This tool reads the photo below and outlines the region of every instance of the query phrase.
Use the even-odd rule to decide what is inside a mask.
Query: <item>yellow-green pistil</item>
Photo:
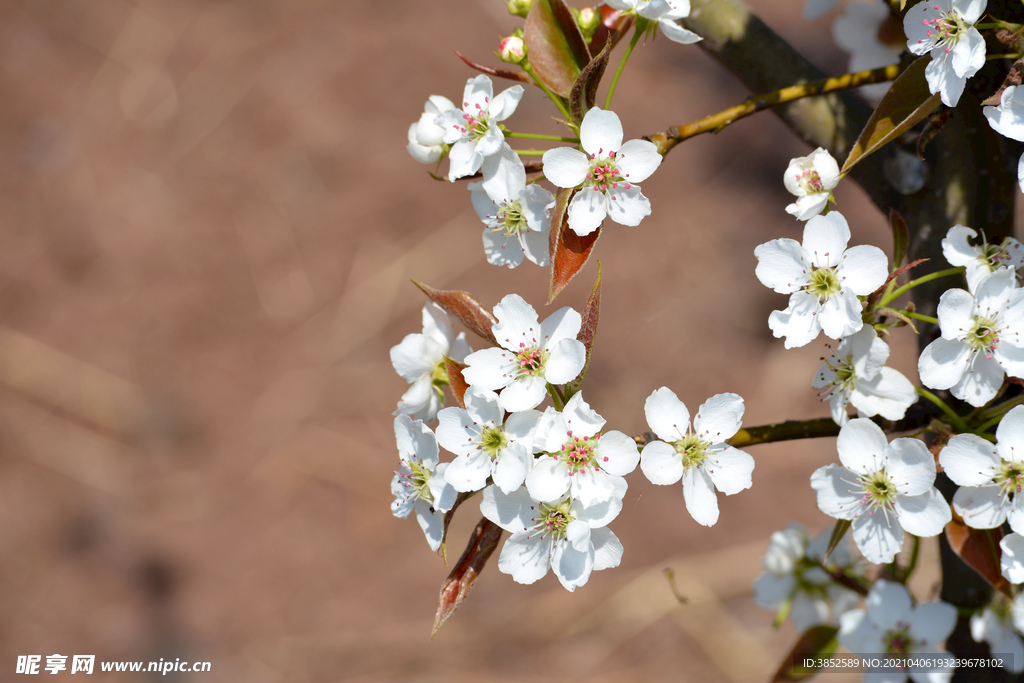
[[[677,441],[672,444],[676,452],[682,456],[682,463],[685,471],[695,467],[701,467],[708,457],[707,450],[710,444],[700,439],[694,434],[688,434],[682,439]]]
[[[540,503],[538,509],[538,516],[532,519],[535,523],[534,530],[540,533],[542,538],[552,537],[556,541],[564,538],[567,526],[576,519],[571,515],[571,500],[567,498],[555,503]]]
[[[479,440],[474,442],[482,452],[489,456],[491,460],[495,460],[509,444],[503,425],[497,425],[489,424],[482,429]]]
[[[841,283],[839,277],[832,268],[826,267],[821,268],[812,266],[812,271],[809,283],[804,290],[818,299],[819,303],[822,303],[841,290]]]
[[[408,469],[408,473],[401,471],[399,473],[402,485],[406,490],[407,498],[425,500],[429,502],[433,502],[433,496],[429,489],[428,482],[432,476],[432,472],[424,466],[417,456],[408,460],[406,464]]]
[[[573,435],[570,430],[567,440],[555,456],[566,464],[569,470],[569,476],[574,476],[577,472],[588,469],[599,470],[596,460],[595,449],[601,435],[579,437]],[[603,460],[608,461],[607,456]]]
[[[1020,463],[1004,460],[1001,465],[1000,470],[994,479],[994,481],[999,487],[1004,496],[1009,499],[1024,490],[1024,466]]]
[[[518,367],[518,373],[517,377],[523,377],[536,376],[543,377],[545,364],[550,354],[545,350],[537,346],[529,346],[521,342],[519,351],[515,352],[515,360]],[[535,344],[537,340],[533,340]]]
[[[974,320],[974,324],[970,332],[966,335],[965,340],[977,351],[985,353],[986,357],[991,359],[992,353],[997,347],[999,342],[998,327],[998,320],[994,317],[988,317],[976,316]]]
[[[879,506],[888,508],[895,502],[897,491],[896,486],[884,467],[875,472],[861,476],[861,483],[864,495],[863,504],[873,507]]]
[[[503,201],[496,216],[497,221],[497,225],[491,228],[492,232],[496,232],[515,237],[525,233],[529,228],[525,217],[523,214],[520,200],[517,199],[513,201]]]

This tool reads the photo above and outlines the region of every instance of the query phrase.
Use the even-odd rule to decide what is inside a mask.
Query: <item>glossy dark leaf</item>
[[[597,91],[611,55],[611,40],[609,39],[601,50],[582,71],[573,86],[570,95],[570,111],[577,122],[581,122],[587,111],[595,105],[596,101]]]
[[[430,300],[437,304],[450,315],[457,319],[469,329],[481,337],[493,343],[497,343],[491,329],[497,322],[496,318],[474,298],[465,291],[455,291],[437,290],[417,281],[413,280],[414,284],[426,294]]]
[[[945,527],[946,538],[954,552],[989,583],[1008,597],[1013,598],[1010,583],[1002,576],[1000,563],[1001,553],[999,543],[1003,536],[1002,529],[975,529],[967,526],[959,515],[953,510],[953,519]]]
[[[463,370],[468,366],[446,356],[445,355],[444,359],[450,387],[458,404],[461,408],[465,409],[464,395],[469,386],[463,376]]]
[[[850,152],[842,168],[842,172],[846,173],[858,162],[908,130],[934,111],[940,105],[940,94],[930,94],[924,73],[931,56],[925,56],[917,59],[895,80],[889,91],[881,100]]]
[[[598,275],[582,314],[582,326],[577,338],[586,347],[586,358],[584,366],[577,378],[566,385],[565,395],[566,401],[580,390],[591,360],[592,352],[600,315],[602,272],[600,261],[598,261]]]
[[[528,48],[529,59],[536,75],[550,90],[563,97],[568,97],[583,68],[592,61],[589,50],[570,10],[563,0],[534,0],[526,20],[524,30],[524,40]]]
[[[550,304],[575,275],[579,272],[589,259],[601,231],[600,227],[585,237],[578,236],[568,225],[567,208],[574,193],[573,189],[563,189],[558,192],[555,206],[552,213],[549,243],[551,270],[548,304]]]
[[[818,625],[810,628],[803,633],[772,678],[772,683],[787,683],[805,680],[816,674],[820,668],[805,665],[807,660],[828,659],[837,649],[839,644],[837,638],[838,628],[834,626]]]
[[[828,558],[842,540],[846,532],[851,528],[852,524],[851,520],[837,520],[836,524],[831,535],[828,547],[824,556],[823,560],[827,560]]]
[[[523,71],[500,68],[488,67],[475,62],[469,59],[457,51],[453,50],[457,56],[469,66],[474,69],[483,73],[496,77],[534,85],[533,79]]]
[[[431,634],[432,639],[439,629],[463,602],[489,558],[497,547],[503,533],[502,529],[485,518],[482,518],[472,533],[469,543],[462,556],[442,585],[439,598],[439,604]]]
[[[889,219],[893,236],[894,249],[893,266],[894,269],[899,268],[903,261],[906,255],[909,242],[909,231],[905,221],[899,212],[894,208],[890,208],[889,213]]]

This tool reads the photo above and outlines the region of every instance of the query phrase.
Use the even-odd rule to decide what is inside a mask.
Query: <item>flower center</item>
[[[840,390],[853,389],[854,382],[856,375],[853,363],[853,355],[851,351],[843,360],[835,356],[829,360],[828,365],[836,373],[836,377],[831,384]],[[835,365],[831,362],[836,360]]]
[[[544,373],[544,367],[549,354],[545,350],[535,346],[527,347],[524,343],[520,343],[520,349],[515,355],[515,360],[519,367],[519,373],[518,377],[531,376],[538,376],[542,377]]]
[[[532,519],[535,523],[534,529],[544,538],[551,537],[555,540],[562,540],[565,536],[567,526],[576,519],[571,515],[571,500],[567,498],[556,503],[539,503],[538,516]]]
[[[974,325],[970,332],[966,335],[965,340],[977,351],[985,353],[986,358],[991,359],[993,351],[997,348],[999,341],[998,325],[996,318],[976,316],[974,320]]]
[[[862,500],[863,504],[872,508],[879,507],[887,508],[891,507],[895,500],[897,492],[896,486],[883,467],[874,473],[862,475],[860,480],[864,495]],[[873,510],[868,514],[875,514]]]
[[[408,472],[400,471],[399,475],[406,490],[407,498],[424,500],[433,503],[433,495],[428,487],[428,483],[433,473],[419,461],[417,456],[413,456],[407,462]]]
[[[684,438],[673,443],[674,450],[682,456],[682,463],[685,471],[695,467],[701,467],[707,458],[707,450],[710,444],[702,440],[694,434],[687,434]]]
[[[464,110],[463,117],[465,124],[463,127],[455,126],[461,133],[472,141],[476,141],[484,137],[488,133],[490,115],[484,107],[479,104],[474,105],[476,112],[474,114],[467,110],[471,108],[468,102],[463,103]],[[489,101],[485,97],[485,103]]]
[[[906,622],[902,621],[898,621],[895,628],[887,630],[883,637],[883,642],[886,647],[886,654],[892,655],[903,656],[909,655],[917,649],[925,644],[926,640],[915,640],[910,633],[910,625]]]
[[[568,465],[571,476],[580,471],[590,469],[598,470],[599,468],[596,464],[596,457],[594,451],[600,438],[600,433],[590,437],[576,437],[569,431],[568,439],[556,456]]]
[[[933,9],[940,12],[938,18],[928,19],[923,20],[923,26],[928,27],[927,35],[936,41],[937,46],[944,46],[947,53],[955,46],[963,33],[967,31],[970,27],[960,16],[956,11],[944,12],[940,11],[939,5],[934,5]]]
[[[805,289],[806,292],[815,296],[822,303],[841,290],[841,284],[838,276],[833,269],[828,267],[822,268],[812,266],[812,272],[810,278],[810,282]]]
[[[994,271],[1001,267],[1006,263],[1008,264],[1011,260],[1009,249],[1009,240],[1005,240],[998,245],[985,242],[980,249],[978,260],[988,267],[989,271]]]
[[[1024,488],[1024,465],[1014,462],[1004,460],[1001,465],[999,473],[995,476],[993,481],[997,484],[1004,495],[1008,497],[1021,493]]]
[[[603,150],[602,148],[598,153],[590,156],[590,168],[583,186],[589,186],[606,193],[610,189],[617,189],[621,183],[626,190],[631,187],[617,167],[616,152],[609,152],[606,158]]]
[[[487,454],[494,461],[508,445],[509,443],[503,426],[488,423],[481,432],[480,439],[474,442],[480,450]]]
[[[810,169],[802,172],[800,176],[797,180],[799,187],[807,194],[813,194],[825,191],[822,181],[817,171]]]
[[[527,221],[523,215],[520,200],[504,201],[499,209],[496,217],[498,222],[492,227],[492,231],[497,232],[501,232],[509,236],[518,236],[527,231],[528,229]]]

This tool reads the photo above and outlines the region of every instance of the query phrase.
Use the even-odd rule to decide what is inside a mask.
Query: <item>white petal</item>
[[[515,268],[523,262],[525,256],[521,239],[516,236],[511,236],[506,233],[485,228],[482,237],[483,246],[488,263],[494,265]]]
[[[669,19],[662,18],[657,22],[664,35],[674,42],[681,44],[692,44],[701,40],[702,37],[680,26],[673,21]]]
[[[594,551],[591,545],[584,551],[577,550],[569,542],[555,543],[551,559],[551,567],[562,585],[570,592],[583,585],[587,582],[594,566]]]
[[[980,487],[970,486],[961,486],[954,495],[953,506],[956,511],[963,519],[966,525],[973,528],[990,529],[1000,526],[1007,518],[1010,507],[997,487],[993,486]]]
[[[751,475],[755,465],[754,458],[745,452],[729,446],[724,446],[723,450],[710,453],[704,467],[718,490],[729,496],[751,487],[752,482]]]
[[[894,505],[899,518],[899,524],[908,532],[920,537],[928,537],[938,535],[952,519],[950,507],[938,490],[934,487],[925,493],[915,496],[907,496],[897,495]]]
[[[794,627],[798,632],[802,632],[814,625],[829,623],[829,606],[827,601],[819,597],[813,597],[805,592],[797,592],[791,606],[789,615]]]
[[[607,215],[606,200],[605,195],[592,187],[587,187],[577,192],[570,202],[567,213],[570,228],[580,236],[588,235],[599,227]]]
[[[606,482],[613,494],[609,497],[594,501],[588,505],[579,500],[573,500],[571,511],[572,516],[587,523],[592,530],[606,526],[617,517],[622,508],[622,500],[628,487],[624,478],[618,477],[609,477]]]
[[[492,465],[490,458],[484,453],[478,451],[469,455],[460,455],[451,462],[445,470],[445,479],[457,492],[467,492],[480,490],[486,486],[487,478],[491,475]]]
[[[475,143],[467,139],[459,139],[452,147],[449,152],[449,181],[453,182],[459,178],[473,175],[480,169],[484,157],[477,152]]]
[[[569,307],[563,307],[546,318],[541,325],[541,340],[543,348],[550,348],[555,344],[565,339],[575,340],[582,325],[582,320],[579,313]]]
[[[622,145],[623,131],[619,117],[613,112],[594,107],[587,112],[582,122],[580,132],[581,145],[586,152],[591,155],[607,156],[608,152],[617,152]]]
[[[924,640],[930,645],[936,645],[945,641],[953,631],[957,621],[957,611],[955,607],[945,602],[933,601],[918,605],[912,612],[909,620],[910,630],[915,639]]]
[[[816,491],[818,507],[826,514],[839,519],[851,520],[856,513],[863,495],[863,490],[857,485],[850,483],[856,481],[857,475],[846,468],[832,464],[820,468],[813,473],[810,480],[812,488]]]
[[[806,195],[801,197],[794,202],[786,206],[785,211],[799,220],[805,221],[818,216],[826,207],[830,196],[825,192]]]
[[[848,288],[858,295],[868,295],[884,284],[888,274],[888,264],[886,256],[882,250],[874,246],[868,245],[859,245],[846,250],[843,256],[843,260],[837,269],[837,273],[842,280],[843,289]]]
[[[761,283],[779,293],[789,294],[797,291],[809,282],[809,255],[797,241],[786,238],[770,241],[755,248],[755,257],[759,260],[754,272]]]
[[[956,106],[964,90],[966,78],[957,76],[945,57],[941,52],[946,48],[937,45],[932,51],[932,61],[927,64],[925,74],[930,92],[935,93],[940,93],[940,100],[947,106],[952,107]]]
[[[613,475],[623,476],[634,471],[639,462],[640,456],[636,443],[633,438],[617,431],[610,431],[602,434],[594,451],[599,467]]]
[[[542,415],[539,411],[533,410],[528,410],[515,413],[509,416],[505,424],[506,435],[531,453],[535,433]]]
[[[591,530],[591,541],[594,547],[594,563],[593,570],[597,571],[619,566],[623,552],[623,547],[620,541],[611,530],[603,527]]]
[[[1024,537],[1016,533],[1007,534],[1000,542],[1001,553],[1001,574],[1012,583],[1017,584],[1024,583]]]
[[[513,380],[504,388],[500,395],[501,407],[508,412],[517,412],[532,409],[538,406],[545,399],[547,383],[543,377],[524,376]]]
[[[397,373],[410,383],[415,381],[425,374],[432,373],[434,366],[443,358],[444,350],[435,340],[423,334],[408,334],[401,343],[391,348],[390,357]]]
[[[952,437],[939,454],[939,461],[948,477],[959,486],[980,486],[991,482],[992,478],[1000,471],[1001,459],[997,452],[996,446],[973,434],[960,434]],[[999,434],[997,429],[997,439]]]
[[[571,479],[568,469],[564,463],[550,456],[542,456],[535,461],[526,478],[526,487],[531,497],[538,501],[547,502],[557,500],[563,496],[570,488]]]
[[[416,420],[422,420],[426,422],[432,422],[442,406],[442,399],[437,389],[433,384],[431,374],[424,374],[411,385],[398,402],[395,414],[405,414]]]
[[[1002,367],[994,357],[989,358],[980,353],[976,353],[968,371],[964,373],[960,380],[950,390],[953,395],[975,407],[983,406],[993,399],[1003,383],[1005,373]]]
[[[918,367],[921,380],[925,386],[935,389],[948,389],[960,382],[967,369],[971,348],[967,343],[939,338],[934,341],[925,348],[920,357]]]
[[[480,506],[481,513],[489,520],[505,530],[515,534],[522,533],[533,527],[534,521],[536,504],[525,489],[521,488],[507,494],[499,490],[493,485],[483,490]]]
[[[590,527],[587,523],[580,520],[574,520],[569,523],[565,529],[566,539],[576,550],[586,551],[590,545],[591,531]]]
[[[533,535],[526,533],[515,533],[506,541],[499,558],[498,566],[500,571],[510,575],[517,583],[526,584],[532,584],[544,576],[548,571],[550,564],[551,543],[549,539],[545,539],[538,535]]]
[[[974,306],[975,301],[974,296],[965,290],[957,289],[948,289],[941,295],[937,310],[942,338],[949,340],[961,339],[969,331],[973,324]]]
[[[863,327],[862,312],[862,306],[860,301],[851,289],[844,289],[832,295],[821,306],[817,318],[823,332],[828,336],[834,339],[841,339],[857,332]]]
[[[876,627],[885,630],[895,627],[899,622],[908,621],[913,609],[911,594],[902,584],[885,580],[879,580],[872,588],[866,600],[866,605],[868,612],[868,617]]]
[[[1007,413],[1000,422],[995,432],[998,443],[996,447],[998,452],[1003,459],[1019,462],[1024,462],[1024,406],[1016,406]]]
[[[778,575],[766,572],[756,578],[753,585],[754,599],[758,605],[770,610],[778,610],[791,595],[796,586],[795,578],[792,574]]]
[[[531,458],[525,448],[509,447],[502,453],[494,464],[492,476],[495,485],[506,493],[510,493],[523,485],[529,469]]]
[[[893,368],[883,367],[873,379],[856,381],[850,400],[862,416],[869,417],[879,414],[889,420],[898,420],[904,417],[907,409],[919,399],[913,383]]]
[[[873,515],[868,512],[863,513],[853,520],[852,526],[853,538],[858,548],[868,561],[877,564],[890,563],[903,546],[904,532],[899,520],[891,512],[887,515],[882,509],[878,509]]]
[[[814,340],[822,329],[817,316],[820,308],[817,298],[804,292],[797,292],[791,295],[789,306],[783,311],[773,311],[769,317],[769,326],[775,337],[785,337],[785,348],[801,347]]]
[[[542,232],[531,231],[520,235],[522,247],[524,253],[527,259],[541,267],[546,267],[550,265],[549,248],[549,240],[550,230],[546,229]]]
[[[1002,341],[993,352],[993,356],[1006,374],[1012,377],[1024,378],[1024,348],[1017,346],[1006,341]]]
[[[589,437],[598,433],[605,424],[605,420],[588,405],[580,392],[576,394],[566,402],[562,414],[568,431],[579,437]]]
[[[464,361],[467,366],[463,371],[463,376],[467,384],[487,390],[497,390],[507,385],[518,373],[518,365],[510,352],[494,347],[475,352],[467,356]]]
[[[466,410],[456,407],[450,407],[442,410],[437,414],[438,422],[436,437],[440,446],[457,455],[470,455],[478,452],[478,446],[472,441],[479,436],[482,425],[475,424]]]
[[[686,407],[673,391],[666,387],[661,387],[650,395],[645,402],[645,415],[648,423],[654,433],[662,440],[672,442],[680,440],[684,437],[689,428],[690,417]]]
[[[519,85],[514,85],[504,91],[495,97],[491,102],[488,109],[492,121],[500,122],[505,120],[514,113],[524,93],[524,88]]]
[[[444,514],[439,511],[435,511],[425,500],[418,500],[415,505],[416,516],[423,532],[432,551],[438,551],[443,538],[444,524],[443,525]]]
[[[482,168],[484,180],[480,185],[489,197],[495,202],[510,202],[519,198],[519,194],[526,186],[526,177],[525,168],[520,158],[507,143],[503,143],[498,153],[490,156],[484,162]]]
[[[627,182],[635,184],[642,182],[652,175],[662,162],[662,156],[658,153],[657,148],[652,142],[644,140],[631,140],[623,144],[616,157],[618,168]]]
[[[713,396],[700,406],[693,422],[694,432],[703,440],[709,443],[721,443],[735,435],[741,426],[744,409],[743,398],[733,393],[724,393]]]
[[[579,186],[585,181],[590,168],[586,155],[578,150],[565,147],[547,150],[542,158],[544,176],[554,185],[561,188],[571,188]]]
[[[499,344],[503,347],[515,353],[524,347],[535,347],[540,345],[540,325],[537,314],[533,307],[517,294],[511,294],[504,297],[494,308],[494,314],[499,322],[493,326],[492,331]]]
[[[979,255],[979,250],[969,244],[969,239],[977,238],[977,232],[971,228],[961,225],[956,225],[948,231],[946,236],[941,242],[944,257],[954,267],[963,266],[977,262]],[[985,114],[991,124],[993,118],[989,115],[990,110],[996,112],[1000,111],[995,107],[984,107]],[[1004,92],[1003,98],[1007,97],[1005,93],[1017,87],[1012,86]],[[1021,93],[1024,95],[1024,88]]]
[[[687,510],[696,522],[705,526],[712,526],[718,521],[719,513],[717,498],[711,478],[702,468],[696,467],[686,470],[682,476],[684,499]]]
[[[611,187],[605,191],[607,215],[614,221],[624,226],[636,226],[647,216],[651,214],[651,206],[649,201],[641,192],[640,188],[635,185],[625,186],[619,183],[618,187]]]
[[[845,467],[860,475],[869,474],[876,472],[885,466],[887,461],[889,445],[885,435],[881,428],[868,419],[855,419],[842,428],[837,438],[836,445],[840,460]]]
[[[803,248],[810,254],[813,264],[819,267],[834,267],[839,265],[851,236],[849,226],[845,218],[839,212],[833,211],[827,215],[815,217],[809,220],[805,226],[803,237]]]
[[[986,52],[985,40],[976,28],[972,27],[962,34],[951,54],[950,65],[955,75],[966,79],[972,77],[984,65]]]
[[[681,456],[672,446],[661,441],[652,441],[644,446],[640,459],[640,467],[645,476],[653,483],[659,485],[669,485],[678,482],[682,477],[684,469]]]
[[[934,458],[922,441],[910,438],[896,438],[889,444],[886,470],[900,494],[911,496],[921,495],[933,487],[936,471]]]
[[[985,106],[983,112],[992,128],[1005,137],[1024,142],[1024,87],[1018,86],[1010,86],[1003,91],[999,107]],[[972,250],[972,256],[976,259],[977,253]],[[966,263],[957,263],[956,265],[966,265]]]

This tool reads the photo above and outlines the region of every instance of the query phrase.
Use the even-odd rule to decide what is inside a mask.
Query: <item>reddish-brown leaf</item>
[[[417,281],[412,282],[425,293],[429,299],[438,305],[450,315],[460,321],[469,329],[481,337],[493,343],[497,343],[491,329],[497,322],[496,318],[474,298],[465,291],[455,291],[437,290]]]
[[[563,0],[533,0],[524,28],[524,40],[528,48],[528,56],[536,75],[552,91],[563,97],[569,97],[572,86],[578,78],[582,69],[592,60],[586,43],[568,7]]]
[[[588,235],[581,237],[569,228],[567,214],[568,205],[574,193],[573,189],[562,189],[558,193],[551,220],[551,230],[549,236],[549,244],[551,267],[551,273],[548,304],[550,304],[575,275],[579,272],[589,259],[601,231],[600,227]]]
[[[441,587],[438,610],[436,614],[431,636],[432,639],[439,629],[465,599],[480,573],[499,543],[503,530],[485,518],[482,518],[474,530],[465,551]]]
[[[896,79],[888,92],[881,100],[850,152],[842,168],[842,173],[846,173],[858,162],[908,130],[935,110],[940,104],[939,93],[931,94],[925,79],[924,71],[931,57],[925,56],[917,59]]]
[[[957,513],[953,510],[953,519],[945,526],[945,533],[951,547],[958,556],[995,588],[1009,597],[1013,597],[1010,584],[1002,575],[1000,564],[1001,552],[999,543],[1003,535],[1002,529],[975,529],[966,525]]]
[[[772,679],[772,683],[790,683],[807,679],[816,674],[819,668],[804,666],[806,660],[829,659],[839,646],[836,636],[839,629],[835,626],[819,625],[810,628],[804,632],[784,660]]]
[[[579,77],[573,85],[570,95],[570,110],[576,121],[581,121],[587,112],[595,105],[597,92],[599,86],[610,58],[611,50],[611,40],[609,39],[601,50],[581,72]]]
[[[464,395],[469,386],[463,376],[463,370],[468,366],[446,356],[445,355],[444,359],[450,387],[458,404],[461,408],[465,409]]]
[[[618,43],[634,24],[634,16],[624,16],[624,11],[613,8],[603,3],[599,8],[602,14],[602,23],[597,27],[588,44],[591,54],[597,53],[611,37],[613,51]]]
[[[889,216],[890,224],[893,235],[894,248],[893,255],[893,267],[898,268],[902,263],[905,257],[909,243],[909,231],[905,221],[901,214],[894,208],[890,207],[889,212]]]
[[[581,387],[591,360],[592,351],[599,320],[601,294],[602,272],[600,261],[598,261],[598,275],[582,314],[582,326],[577,338],[586,347],[586,358],[584,366],[577,378],[566,385],[565,396],[566,400],[579,391]]]
[[[497,77],[529,84],[535,85],[534,81],[525,72],[484,66],[469,59],[456,50],[453,50],[457,56],[469,66],[474,69],[486,74]]]
[[[873,306],[875,302],[881,299],[889,282],[908,270],[929,260],[925,258],[916,260],[901,267],[891,272],[881,286],[869,295],[868,300],[869,306]]]

